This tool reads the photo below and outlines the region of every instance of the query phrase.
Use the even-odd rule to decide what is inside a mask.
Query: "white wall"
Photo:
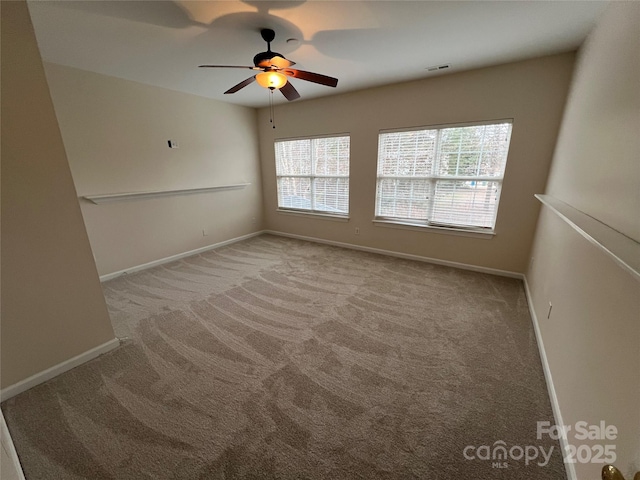
[[[640,465],[640,283],[545,207],[539,220],[527,276],[564,423],[573,425],[580,420],[596,425],[601,421],[617,426],[620,432],[618,440],[591,442],[603,445],[615,443],[617,456],[615,464],[631,478]],[[640,242],[640,4],[619,2],[611,5],[581,50],[551,170],[547,192]],[[598,478],[602,465],[577,463],[576,470],[579,479]],[[548,302],[553,304],[551,318],[547,319]]]
[[[272,230],[405,253],[514,272],[525,272],[539,208],[533,196],[544,188],[574,64],[574,53],[568,53],[509,64],[306,101],[296,101],[276,108],[277,129],[271,129],[268,109],[260,109],[259,125],[266,227]],[[382,129],[480,121],[513,118],[513,132],[496,227],[496,236],[490,239],[465,237],[377,226],[372,223],[374,216],[378,133]],[[347,132],[351,135],[350,189],[350,219],[348,223],[278,213],[273,143],[275,139]],[[355,235],[355,227],[360,228],[360,235]]]
[[[81,199],[81,206],[99,273],[107,274],[251,233],[262,229],[262,199],[257,141],[256,110],[55,64],[45,63],[45,69],[78,195],[84,195],[195,188],[249,182],[251,186],[238,190],[157,198],[98,205]],[[179,149],[169,149],[168,139],[179,141]]]

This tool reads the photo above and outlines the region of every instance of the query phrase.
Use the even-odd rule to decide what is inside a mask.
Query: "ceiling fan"
[[[262,86],[271,90],[279,89],[288,101],[299,99],[300,95],[293,85],[289,82],[287,77],[292,77],[332,87],[336,87],[338,79],[325,75],[289,68],[296,63],[286,59],[283,55],[271,51],[271,43],[275,37],[275,32],[271,29],[261,29],[261,36],[267,44],[267,51],[259,53],[253,59],[254,66],[218,65],[200,65],[199,68],[236,68],[249,69],[261,72],[241,82],[227,90],[223,94],[233,94],[255,81]]]

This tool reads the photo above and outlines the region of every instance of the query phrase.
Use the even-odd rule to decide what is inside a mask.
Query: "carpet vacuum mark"
[[[116,335],[127,338],[119,348],[5,402],[2,407],[28,480],[55,479],[280,479],[392,480],[399,479],[566,479],[558,442],[536,439],[536,422],[553,420],[522,281],[265,235],[107,282],[103,286]],[[465,446],[492,446],[500,440],[509,447],[531,445],[554,451],[547,465],[507,458],[507,468],[496,468],[492,460],[465,459]]]

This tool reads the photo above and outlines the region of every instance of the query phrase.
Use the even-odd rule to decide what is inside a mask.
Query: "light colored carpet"
[[[536,439],[536,420],[554,422],[521,281],[266,235],[105,283],[104,290],[117,336],[128,338],[120,348],[5,402],[3,409],[28,479],[476,479],[565,479],[558,443]],[[492,461],[464,459],[464,447],[490,445],[502,440],[506,445],[556,447],[550,463],[544,467],[510,459],[506,469],[492,468]]]

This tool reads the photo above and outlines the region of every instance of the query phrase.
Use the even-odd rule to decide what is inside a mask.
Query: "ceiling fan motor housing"
[[[276,56],[280,57],[285,58],[284,56],[279,53],[268,50],[269,51],[259,53],[254,56],[253,62],[256,67],[266,67],[271,66],[271,59]]]

